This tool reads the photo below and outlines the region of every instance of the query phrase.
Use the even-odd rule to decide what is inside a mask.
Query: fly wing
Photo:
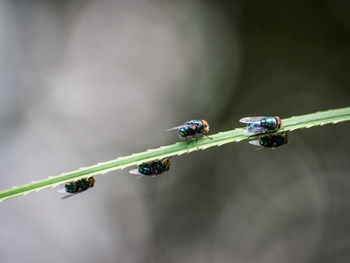
[[[265,118],[265,116],[257,116],[255,117],[246,117],[239,120],[242,123],[251,123],[260,121],[263,118]]]
[[[65,196],[61,197],[61,200],[66,199],[73,196],[77,194],[78,193],[68,193],[65,188],[61,188],[56,191],[60,193],[66,194]]]
[[[261,146],[259,142],[259,140],[252,140],[248,142],[250,143],[249,144],[257,146]]]
[[[268,129],[265,128],[258,125],[252,125],[248,126],[248,127],[246,131],[244,131],[245,134],[250,135],[254,135],[266,132]]]
[[[64,187],[59,189],[58,188],[57,192],[62,193],[67,193],[66,189]]]
[[[190,127],[194,129],[196,127],[195,124],[191,123],[186,123],[182,125],[180,125],[166,130],[169,132],[170,131],[177,131],[184,127]]]
[[[129,174],[142,175],[139,171],[139,169],[132,169],[134,170],[130,170],[129,173]]]
[[[174,128],[167,129],[167,132],[173,131],[177,131],[183,127],[187,126],[185,125],[179,125],[181,126],[172,127]]]

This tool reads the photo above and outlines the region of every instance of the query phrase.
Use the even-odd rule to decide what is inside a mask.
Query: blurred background
[[[210,124],[211,134],[241,126],[238,121],[240,117],[259,115],[278,115],[284,117],[349,106],[350,26],[349,3],[345,1],[168,1],[146,0],[95,1],[81,0],[40,1],[2,0],[0,4],[0,180],[1,190],[20,185],[85,166],[178,141],[176,134],[164,131],[191,119],[206,119]],[[170,171],[161,177],[136,179],[125,170],[97,176],[95,187],[87,192],[62,201],[54,188],[0,203],[0,262],[238,262],[243,263],[264,262],[350,262],[350,209],[349,140],[350,122],[292,132],[288,145],[274,150],[256,150],[246,142],[212,148],[173,159]]]

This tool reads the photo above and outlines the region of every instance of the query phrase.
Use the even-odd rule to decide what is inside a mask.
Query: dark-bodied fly
[[[246,132],[247,134],[252,135],[263,133],[268,131],[277,130],[281,127],[282,123],[281,119],[277,116],[271,117],[261,116],[257,116],[259,117],[249,117],[243,118],[239,120],[241,123],[247,123],[248,125]]]
[[[209,132],[209,125],[207,121],[205,120],[191,120],[189,121],[188,121],[182,125],[166,130],[169,131],[178,131],[178,133],[179,137],[186,140],[190,140],[194,138],[199,138],[205,135]]]
[[[74,195],[85,191],[94,186],[95,181],[94,177],[88,177],[90,178],[85,178],[75,181],[67,183],[66,183],[64,188],[58,190],[58,192],[63,193],[67,193],[69,194],[65,196],[60,199],[65,199]]]
[[[250,144],[260,146],[267,148],[275,148],[284,145],[288,143],[288,134],[286,133],[278,133],[280,134],[275,134],[267,135],[263,136],[256,140],[249,141]]]
[[[160,174],[169,170],[171,163],[169,159],[164,159],[162,160],[158,160],[151,162],[140,164],[137,169],[130,170],[129,173],[131,174],[135,174],[147,176],[156,176]]]

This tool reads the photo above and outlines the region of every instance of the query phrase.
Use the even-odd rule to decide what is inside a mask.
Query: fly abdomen
[[[139,167],[139,171],[141,174],[148,175],[152,175],[153,173],[152,165],[150,164],[143,164],[145,165],[140,165]]]
[[[193,136],[196,135],[196,130],[191,128],[192,127],[183,127],[179,129],[179,136],[183,138],[185,138],[189,136]]]
[[[77,190],[77,186],[75,182],[71,182],[73,183],[69,183],[65,185],[65,188],[66,192],[71,193],[75,193],[77,192],[76,188]]]

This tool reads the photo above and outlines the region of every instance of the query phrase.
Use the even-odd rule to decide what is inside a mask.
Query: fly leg
[[[199,150],[198,141],[198,134],[196,134],[195,137],[196,140],[197,150]]]
[[[191,152],[189,151],[190,149],[190,140],[189,142],[188,137],[185,138],[188,148],[188,149],[187,153]]]

